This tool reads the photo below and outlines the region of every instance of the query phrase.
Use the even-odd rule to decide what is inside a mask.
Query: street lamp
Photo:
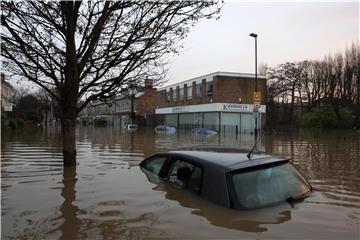
[[[254,33],[251,33],[249,36],[254,38],[255,40],[255,91],[257,91],[257,37],[258,35]]]
[[[131,83],[129,87],[130,101],[131,106],[129,107],[131,107],[130,112],[130,124],[134,124],[135,123],[135,119],[134,104],[135,93],[136,93],[135,85]]]
[[[259,36],[255,33],[251,33],[249,36],[254,38],[255,40],[255,92],[257,92],[257,36]],[[257,141],[257,115],[255,115],[255,141]],[[254,104],[254,112],[258,112],[256,111],[258,110],[256,106]]]

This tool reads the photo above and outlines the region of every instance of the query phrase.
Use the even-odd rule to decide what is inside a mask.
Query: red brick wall
[[[213,98],[214,102],[237,103],[239,102],[239,98],[241,98],[243,104],[252,104],[253,92],[255,88],[255,79],[253,78],[226,77],[226,76],[215,76],[214,79],[214,93]],[[258,91],[261,91],[261,104],[265,104],[266,94],[266,79],[257,79],[258,83],[257,85]]]
[[[235,103],[239,103],[239,98],[241,98],[243,104],[252,104],[252,100],[253,92],[255,88],[255,78],[226,77],[228,76],[216,76],[213,80],[213,96],[206,96],[206,83],[203,79],[201,90],[201,98],[196,98],[195,85],[193,82],[192,87],[192,99],[186,100],[186,94],[184,94],[185,100],[179,101],[175,101],[178,99],[173,99],[173,101],[167,101],[166,95],[171,93],[170,91],[165,93],[165,90],[157,92],[157,103],[156,103],[158,107],[164,107],[177,106],[188,105],[203,104],[213,102]],[[266,79],[258,79],[258,91],[262,92],[261,104],[265,104],[266,94]],[[174,88],[178,93],[178,88],[174,87],[173,92]],[[183,89],[183,86],[179,87]]]
[[[151,88],[153,89],[150,89],[143,95],[138,98],[137,103],[137,115],[143,116],[147,115],[154,114],[158,99],[156,98],[160,97],[160,95],[158,96],[155,88]]]

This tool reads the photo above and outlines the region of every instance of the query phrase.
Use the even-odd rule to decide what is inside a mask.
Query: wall
[[[10,103],[14,90],[12,86],[7,82],[5,80],[5,76],[2,72],[1,74],[1,105],[3,108],[4,104],[6,104]]]
[[[239,103],[239,98],[241,98],[241,103],[248,104],[253,104],[253,94],[255,87],[255,78],[245,78],[222,76],[214,76],[214,91],[213,100],[214,102],[235,103]],[[261,104],[265,104],[266,100],[266,79],[258,79],[257,89],[261,92]]]
[[[183,95],[184,100],[179,100],[179,94],[180,88],[185,89],[189,86],[186,84],[170,88],[168,91],[164,90],[157,91],[157,106],[160,108],[174,106],[181,106],[201,104],[221,102],[224,103],[239,103],[239,99],[241,99],[241,103],[248,104],[253,104],[253,92],[255,88],[255,79],[253,78],[222,76],[214,76],[212,83],[212,94],[207,92],[207,85],[211,84],[211,82],[206,82],[204,78],[200,84],[200,90],[193,81],[192,86],[192,98],[188,99],[187,93],[185,91]],[[262,96],[261,100],[261,104],[265,104],[266,100],[266,79],[261,78],[257,80],[258,82],[258,91],[261,91]],[[200,95],[198,98],[196,89],[199,90]]]

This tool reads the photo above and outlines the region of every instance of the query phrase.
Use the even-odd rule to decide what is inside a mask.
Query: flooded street
[[[280,154],[292,158],[295,165],[307,178],[314,188],[312,195],[303,202],[292,206],[287,203],[278,206],[255,210],[241,211],[223,208],[186,192],[165,186],[157,186],[150,182],[138,166],[145,156],[161,150],[197,145],[251,148],[254,141],[252,135],[226,135],[204,137],[191,135],[191,131],[181,131],[171,136],[155,135],[152,129],[139,129],[135,134],[114,128],[92,128],[80,127],[77,131],[77,148],[78,164],[77,168],[66,168],[63,172],[60,131],[56,129],[29,129],[24,132],[6,133],[2,136],[1,155],[1,196],[2,204],[1,231],[2,239],[141,239],[148,238],[159,239],[286,239],[360,239],[360,133],[353,131],[305,131],[281,133],[275,132],[262,136],[259,149],[272,153]]]

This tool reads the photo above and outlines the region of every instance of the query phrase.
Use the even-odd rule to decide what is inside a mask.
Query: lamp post
[[[130,99],[130,105],[131,103],[130,110],[130,124],[134,124],[135,123],[135,119],[134,104],[135,92],[136,94],[135,86],[132,84],[131,84],[129,89]]]
[[[255,33],[251,33],[249,36],[254,38],[255,40],[255,92],[257,92],[257,36],[259,36]],[[256,108],[254,104],[254,113],[256,114],[255,117],[255,132],[254,130],[255,136],[255,143],[257,140],[257,110],[258,112],[257,106]]]

